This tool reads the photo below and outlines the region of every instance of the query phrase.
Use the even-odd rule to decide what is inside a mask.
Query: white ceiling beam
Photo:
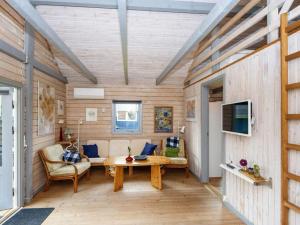
[[[286,0],[282,8],[281,9],[280,14],[287,13],[290,9],[294,1],[295,0]]]
[[[227,32],[235,25],[240,21],[243,16],[244,16],[260,2],[262,0],[253,0],[248,3],[233,17],[223,26],[213,35],[204,43],[200,43],[198,48],[194,55],[194,60],[190,68],[190,72],[191,71],[197,67],[197,59],[200,54],[212,44],[215,40],[219,38]]]
[[[36,10],[30,3],[28,0],[6,0],[25,20],[38,32],[45,38],[49,41],[48,42],[54,46],[62,52],[64,56],[70,60],[81,72],[81,74],[92,82],[92,83],[97,84],[97,79],[85,66],[77,57],[72,51],[61,39],[39,14]]]
[[[127,28],[127,0],[118,0],[118,9],[119,21],[120,31],[122,50],[123,62],[124,76],[125,80],[125,84],[128,85],[128,47]]]
[[[250,18],[244,21],[231,30],[228,34],[221,39],[217,45],[208,52],[203,52],[198,56],[194,58],[193,66],[191,70],[192,74],[195,69],[198,66],[205,61],[215,53],[219,51],[227,45],[236,38],[252,27],[265,18],[268,14],[276,9],[278,9],[283,4],[284,0],[280,0],[279,2],[271,4],[267,6],[258,12],[257,14]]]
[[[156,80],[156,84],[158,85],[166,79],[170,74],[173,69],[193,50],[198,47],[198,43],[204,39],[226,16],[239,2],[239,0],[227,0],[225,1],[221,1],[215,5],[215,6],[205,19],[203,21],[197,29],[192,35],[185,43],[175,56]]]
[[[127,0],[127,10],[147,11],[164,12],[182,13],[203,14],[208,14],[214,6],[214,3],[201,2],[185,1],[163,0]],[[118,9],[118,0],[31,0],[31,3],[36,6],[40,5],[63,6],[76,7],[99,8]]]
[[[265,27],[260,29],[246,38],[239,42],[237,44],[227,51],[222,55],[220,57],[209,63],[198,71],[193,74],[190,74],[186,80],[184,81],[186,82],[190,81],[199,75],[205,72],[214,66],[220,63],[229,57],[239,52],[240,51],[245,49],[250,46],[258,40],[259,40],[265,36],[270,32],[279,27],[276,26],[274,26],[270,28],[269,27]]]
[[[267,23],[270,28],[276,24],[280,24],[280,21],[279,12],[278,8],[276,8],[267,15]],[[269,44],[270,43],[273,41],[278,39],[279,37],[279,29],[275,29],[275,30],[269,33],[267,39]],[[281,1],[279,0],[267,0],[267,2],[268,6],[276,3]]]

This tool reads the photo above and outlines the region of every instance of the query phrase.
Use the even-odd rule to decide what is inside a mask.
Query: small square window
[[[139,101],[113,101],[113,133],[132,133],[136,134],[141,132],[141,120],[142,116],[141,109],[141,102]]]

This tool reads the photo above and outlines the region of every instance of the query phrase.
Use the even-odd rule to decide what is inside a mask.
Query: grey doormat
[[[3,225],[41,225],[46,218],[51,214],[54,209],[55,208],[23,208],[6,221]]]

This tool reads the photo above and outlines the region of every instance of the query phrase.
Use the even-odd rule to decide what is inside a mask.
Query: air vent
[[[104,99],[104,89],[102,88],[74,88],[74,98],[77,99]]]

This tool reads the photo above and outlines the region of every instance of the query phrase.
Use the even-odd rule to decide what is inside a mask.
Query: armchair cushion
[[[87,143],[87,145],[91,145],[96,144],[98,149],[98,155],[105,158],[108,157],[109,157],[109,141],[105,140],[88,140]]]
[[[130,146],[130,141],[128,140],[112,140],[111,139],[110,144],[109,156],[128,156],[128,146]]]
[[[178,137],[174,136],[172,137],[168,137],[167,140],[166,147],[176,148],[180,147],[179,146],[180,139]]]
[[[104,163],[107,158],[89,158],[89,159],[92,165],[93,164],[104,164]]]
[[[131,150],[131,154],[134,155],[140,155],[142,151],[143,150],[146,143],[151,143],[151,139],[132,139],[130,144]]]
[[[57,145],[48,146],[42,150],[46,159],[50,160],[51,161],[62,161],[63,156],[64,152],[63,148],[61,145],[57,144]],[[50,173],[62,167],[65,164],[56,163],[52,163],[46,162],[46,164]]]
[[[90,162],[80,162],[72,165],[68,165],[61,167],[54,171],[50,172],[50,175],[53,176],[70,175],[71,175],[75,174],[75,170],[73,166],[73,165],[77,168],[78,172],[78,175],[82,174],[84,172],[88,169],[90,168],[91,164]]]
[[[180,151],[180,150],[179,148],[175,148],[167,147],[165,152],[165,156],[168,157],[178,157],[178,155]]]
[[[81,157],[79,152],[65,151],[63,156],[63,160],[66,162],[69,162],[76,163],[81,161]]]
[[[84,155],[85,155],[89,158],[99,158],[98,148],[96,144],[92,144],[94,145],[83,145]]]
[[[187,159],[182,157],[169,157],[168,159],[170,160],[170,164],[177,165],[183,165],[187,164]]]
[[[180,150],[178,154],[178,157],[185,157],[185,150],[184,143],[184,139],[180,139],[179,142],[179,148]],[[167,140],[165,139],[163,139],[162,148],[161,155],[166,155],[166,150]]]

